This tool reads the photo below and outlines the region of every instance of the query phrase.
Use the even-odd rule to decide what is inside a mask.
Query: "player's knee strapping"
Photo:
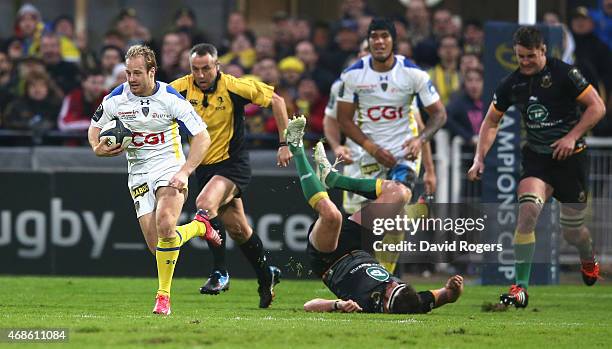
[[[586,210],[582,210],[576,215],[569,215],[562,212],[560,214],[560,221],[559,221],[561,228],[570,229],[580,229],[584,224],[586,214]]]
[[[519,206],[531,203],[531,204],[535,204],[538,209],[542,208],[544,204],[544,200],[540,197],[537,195],[533,193],[522,193],[518,198]]]

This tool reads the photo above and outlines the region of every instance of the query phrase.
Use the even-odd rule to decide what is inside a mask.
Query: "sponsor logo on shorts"
[[[361,165],[361,171],[363,175],[368,175],[376,172],[380,170],[380,165],[376,163],[372,164]]]
[[[133,198],[138,198],[136,197],[143,196],[148,192],[149,192],[149,188],[147,183],[142,183],[144,184],[135,187],[131,189],[131,193]]]
[[[370,267],[366,269],[366,274],[376,280],[383,282],[389,279],[390,275],[389,274],[384,268],[376,266],[372,267]]]
[[[136,212],[138,213],[138,212],[140,208],[140,203],[139,201],[135,201],[134,204]]]
[[[578,200],[581,204],[582,203],[586,202],[586,193],[583,191],[582,191],[579,193]]]

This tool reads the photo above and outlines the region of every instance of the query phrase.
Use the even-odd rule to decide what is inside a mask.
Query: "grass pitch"
[[[304,301],[317,297],[333,297],[320,282],[283,280],[278,286],[276,300],[268,310],[257,309],[256,281],[232,279],[230,292],[217,296],[202,296],[197,292],[202,280],[178,278],[173,282],[172,315],[166,318],[151,314],[157,283],[156,279],[138,278],[24,277],[2,276],[0,280],[0,328],[69,328],[69,339],[67,343],[20,344],[0,342],[0,347],[81,348],[105,347],[122,348],[207,348],[211,347],[230,348],[377,348],[416,347],[420,348],[529,347],[609,347],[612,336],[612,286],[603,284],[590,288],[583,286],[537,286],[530,288],[530,306],[525,310],[510,309],[504,312],[482,312],[484,302],[494,302],[503,288],[467,285],[463,296],[457,303],[443,307],[425,315],[407,315],[316,313],[306,313],[301,309]],[[440,285],[418,285],[417,289],[433,288]]]

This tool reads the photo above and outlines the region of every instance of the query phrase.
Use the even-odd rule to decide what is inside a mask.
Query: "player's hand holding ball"
[[[133,134],[119,119],[114,119],[104,125],[99,136],[99,142],[93,149],[97,156],[106,157],[116,156],[126,149],[133,140]]]

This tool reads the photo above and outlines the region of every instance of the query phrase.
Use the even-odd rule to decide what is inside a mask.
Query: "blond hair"
[[[129,48],[126,54],[125,59],[134,58],[132,57],[142,56],[145,62],[145,67],[148,72],[152,68],[157,69],[157,64],[155,54],[152,49],[145,45],[134,45]]]

